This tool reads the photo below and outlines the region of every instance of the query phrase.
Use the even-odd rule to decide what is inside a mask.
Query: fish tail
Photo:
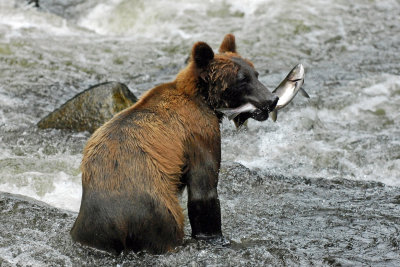
[[[240,112],[235,111],[237,110],[231,109],[218,109],[216,110],[224,114],[229,120],[232,120],[240,114]]]
[[[232,120],[237,117],[240,113],[241,112],[231,112],[233,113],[227,116],[229,120]]]
[[[278,114],[277,110],[272,111],[270,114],[271,118],[275,123],[277,119],[277,114]]]
[[[301,87],[299,90],[302,95],[307,98],[311,98],[310,97],[308,94],[304,89],[304,88]]]

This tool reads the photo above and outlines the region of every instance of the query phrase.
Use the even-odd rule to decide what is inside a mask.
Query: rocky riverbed
[[[24,196],[5,193],[0,193],[0,266],[7,266],[252,266],[295,266],[299,265],[308,266],[400,266],[400,189],[375,182],[360,182],[343,179],[328,180],[324,179],[296,177],[278,177],[254,172],[237,163],[226,162],[222,164],[219,188],[221,202],[224,237],[231,243],[197,241],[190,238],[190,228],[186,219],[185,242],[173,252],[162,255],[153,255],[145,253],[124,253],[118,256],[74,244],[68,233],[78,213],[56,208]],[[185,196],[183,195],[181,204],[185,205]]]

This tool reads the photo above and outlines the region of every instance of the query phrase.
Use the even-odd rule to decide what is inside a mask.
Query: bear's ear
[[[207,43],[203,42],[199,42],[195,43],[192,49],[192,58],[196,66],[200,69],[204,69],[214,57],[214,53],[212,49]]]
[[[228,52],[236,53],[236,49],[235,36],[232,34],[227,34],[224,38],[224,39],[221,44],[219,49],[219,53],[223,53]]]

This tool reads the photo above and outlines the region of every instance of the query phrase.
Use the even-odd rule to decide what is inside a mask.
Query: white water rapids
[[[206,41],[216,50],[225,33],[235,33],[239,52],[253,61],[260,74],[260,80],[272,91],[296,63],[303,63],[306,70],[305,88],[311,97],[309,101],[299,94],[291,104],[279,112],[277,123],[249,121],[247,130],[236,131],[231,122],[225,120],[222,126],[222,160],[237,161],[251,168],[272,174],[289,176],[322,177],[328,179],[340,178],[378,181],[390,186],[400,186],[400,27],[398,21],[400,1],[303,1],[285,0],[277,1],[169,0],[165,1],[123,0],[80,1],[76,0],[41,1],[40,10],[26,5],[25,1],[0,0],[0,190],[30,196],[55,206],[77,211],[80,203],[81,187],[79,166],[88,133],[73,133],[56,130],[38,130],[35,123],[79,92],[96,83],[112,80],[123,82],[138,96],[155,85],[172,80],[182,67],[193,43],[199,40]]]

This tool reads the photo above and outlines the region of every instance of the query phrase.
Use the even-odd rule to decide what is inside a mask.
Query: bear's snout
[[[279,97],[273,94],[271,94],[271,97],[270,97],[266,100],[255,103],[255,106],[259,109],[264,112],[272,112],[275,108],[278,102],[279,98]]]
[[[279,100],[279,97],[275,95],[271,101],[269,101],[268,105],[267,103],[267,108],[269,112],[272,112],[275,108]]]
[[[258,121],[263,121],[268,119],[269,113],[273,111],[278,103],[279,97],[278,97],[274,95],[269,99],[257,104],[257,106],[256,104],[257,110],[250,116],[254,119]]]

